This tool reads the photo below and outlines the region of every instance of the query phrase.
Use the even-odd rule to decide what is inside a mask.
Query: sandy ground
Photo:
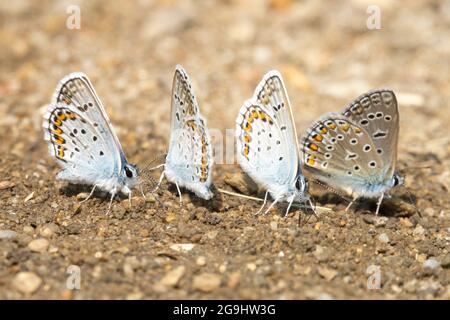
[[[276,0],[270,1],[164,1],[115,2],[89,1],[77,2],[81,10],[81,30],[66,28],[67,8],[73,1],[0,1],[0,286],[0,298],[107,299],[187,298],[192,299],[242,298],[253,299],[342,299],[450,298],[450,136],[448,132],[450,83],[450,6],[448,1],[409,1],[405,7],[398,1],[335,1],[329,2]],[[406,188],[397,190],[399,202],[383,205],[380,217],[374,217],[374,204],[363,203],[344,213],[347,201],[316,186],[311,189],[319,205],[333,209],[317,218],[294,210],[287,219],[283,218],[283,206],[262,217],[253,216],[261,203],[219,194],[209,203],[185,192],[183,208],[179,208],[176,190],[166,182],[157,196],[163,206],[150,195],[145,202],[136,191],[131,209],[125,200],[115,202],[110,216],[105,216],[108,200],[100,193],[84,204],[78,204],[89,188],[71,186],[55,180],[58,167],[48,154],[41,127],[41,116],[58,81],[69,72],[82,71],[88,74],[104,104],[130,161],[143,167],[166,151],[169,134],[170,89],[174,67],[178,62],[185,67],[193,80],[202,112],[213,130],[233,129],[238,110],[265,72],[276,67],[283,73],[293,107],[299,136],[322,113],[340,110],[351,100],[367,90],[387,86],[395,90],[399,101],[401,120],[398,169],[406,175]],[[217,187],[233,190],[224,180],[233,183],[241,176],[237,164],[221,164],[214,167],[214,182]],[[381,30],[369,30],[366,25],[368,6],[375,3],[381,10]],[[367,289],[367,279],[378,279],[380,274],[380,289]],[[422,214],[421,218],[407,201],[410,192],[415,206]],[[80,290],[69,290],[75,282],[79,270]],[[249,195],[262,196],[249,188]]]

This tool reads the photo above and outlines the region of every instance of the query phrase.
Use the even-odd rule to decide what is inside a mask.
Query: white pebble
[[[10,230],[0,230],[0,239],[11,239],[16,237],[17,235],[18,234],[14,231]]]
[[[425,260],[423,264],[423,267],[426,268],[435,269],[439,267],[440,265],[440,264],[436,259],[430,258],[426,260]]]
[[[387,234],[385,233],[383,233],[379,235],[378,240],[384,243],[389,243],[390,240]]]
[[[27,293],[30,294],[34,292],[38,289],[42,282],[41,278],[39,277],[35,274],[31,272],[21,272],[16,275],[12,281],[12,285],[18,290],[23,293]]]

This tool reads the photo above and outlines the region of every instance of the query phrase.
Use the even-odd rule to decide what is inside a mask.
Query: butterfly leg
[[[308,198],[308,201],[314,214],[316,217],[316,218],[320,218],[319,217],[315,209],[315,204],[314,206],[311,200],[311,198]]]
[[[277,198],[277,200],[276,198],[269,207],[264,213],[264,215],[268,213],[272,208],[280,199],[281,198]]]
[[[163,171],[160,177],[156,187],[150,192],[152,193],[156,192],[160,187],[161,184],[165,174],[165,171]]]
[[[132,195],[131,190],[128,194],[128,198],[130,207],[130,209],[132,205],[131,200]]]
[[[94,192],[97,186],[95,185],[94,185],[90,193],[87,198],[86,198],[82,201],[79,203],[83,203],[85,202],[89,199],[90,199]]]
[[[357,199],[357,196],[354,196],[352,200],[348,205],[345,210],[345,212],[347,212]]]
[[[384,192],[380,197],[377,203],[377,206],[376,213],[374,214],[378,215],[381,204],[384,197]]]
[[[295,194],[294,194],[289,202],[287,209],[285,213],[284,219],[285,218],[287,218],[289,211],[295,198]]]
[[[112,203],[116,194],[114,191],[112,194],[111,192],[111,196],[107,212],[106,211],[106,215],[108,215],[111,209]]]
[[[267,190],[265,194],[265,195],[264,199],[263,204],[260,208],[255,214],[256,215],[260,214],[267,202],[267,198],[269,193],[269,190]]]
[[[139,188],[144,199],[146,199],[145,192],[144,194],[143,188],[141,184],[139,184]]]
[[[176,187],[178,192],[179,198],[180,206],[182,206],[182,195],[178,184],[175,182]]]

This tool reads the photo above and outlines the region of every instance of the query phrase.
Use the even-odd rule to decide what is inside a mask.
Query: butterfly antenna
[[[331,187],[323,183],[318,180],[314,179],[315,180],[311,180],[312,182],[317,184],[323,187],[329,191],[335,194],[348,202],[350,202],[353,200],[349,200],[347,196],[344,195],[338,191]]]
[[[151,166],[158,160],[164,160],[167,155],[167,153],[163,153],[156,156],[145,165],[141,171],[143,176],[146,176],[146,174],[155,169],[158,168],[164,164],[161,164],[155,167],[156,166]],[[162,161],[157,161],[160,162]]]
[[[249,196],[234,192],[219,188],[216,189],[221,193],[225,194],[255,201],[264,202],[264,199],[259,198],[257,197]],[[331,209],[329,208],[314,205],[314,214],[317,215],[316,210],[317,209],[321,210],[322,211],[331,211]],[[297,208],[311,208],[311,204],[306,204],[306,201],[305,204],[300,206],[296,205],[297,204],[292,204],[292,207]]]
[[[219,188],[216,189],[221,193],[229,195],[243,198],[251,200],[263,202],[265,200],[257,197],[255,197],[249,196],[234,192]]]
[[[148,179],[150,186],[151,184],[152,190],[157,184],[156,180],[151,176],[149,175],[144,178]],[[164,208],[166,208],[166,205],[157,197],[156,190],[151,191],[151,193],[154,197],[157,202]],[[151,160],[150,162],[143,170],[143,172],[147,172],[146,171],[150,165],[158,159],[158,156]],[[141,178],[138,183],[145,198],[145,195],[142,190],[142,186],[143,182]]]

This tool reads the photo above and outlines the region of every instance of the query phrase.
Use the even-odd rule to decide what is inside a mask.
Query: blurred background
[[[139,134],[158,121],[158,129],[150,133],[164,139],[168,138],[171,82],[175,64],[182,64],[191,76],[200,105],[212,128],[234,128],[234,118],[243,101],[251,95],[261,76],[270,69],[279,69],[284,75],[293,106],[299,134],[303,133],[311,122],[322,113],[339,110],[358,95],[370,89],[384,86],[393,87],[399,98],[403,124],[426,120],[426,124],[414,126],[408,137],[402,134],[400,139],[412,148],[424,146],[417,141],[433,134],[440,126],[439,117],[434,120],[429,114],[449,117],[450,5],[449,1],[411,1],[406,5],[400,1],[378,1],[360,0],[327,2],[280,0],[176,1],[166,0],[114,1],[17,1],[0,3],[0,69],[0,130],[8,133],[10,138],[18,138],[32,121],[40,126],[39,111],[50,99],[57,82],[66,74],[73,71],[82,71],[88,74],[118,130],[125,130],[124,123],[133,122],[133,133]],[[369,29],[373,16],[372,5],[379,9],[379,29]],[[19,153],[28,147],[19,142],[13,146]]]

